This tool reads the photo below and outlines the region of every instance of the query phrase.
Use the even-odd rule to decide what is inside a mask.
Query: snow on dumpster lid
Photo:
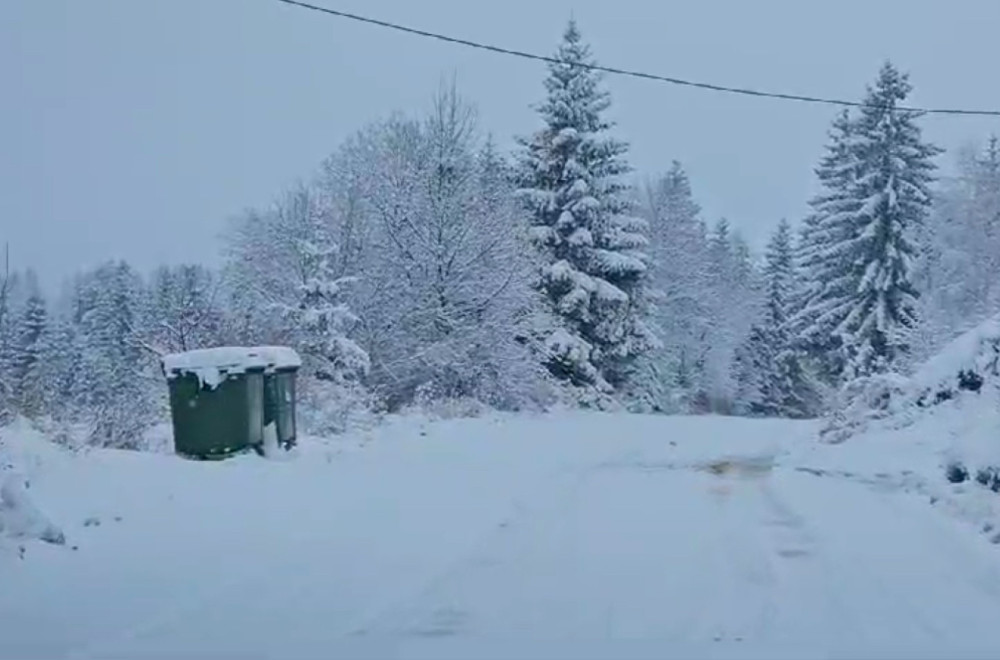
[[[238,371],[243,371],[249,368],[264,368],[268,366],[267,359],[252,348],[229,346],[195,350],[165,355],[162,359],[164,370],[168,372],[181,371],[194,372],[205,369],[224,369],[231,372]]]
[[[249,350],[262,357],[270,368],[281,369],[301,367],[301,359],[297,352],[291,348],[282,346],[259,346],[250,348]]]
[[[169,379],[180,373],[194,373],[202,382],[203,386],[214,389],[222,380],[222,372],[233,374],[243,373],[249,369],[262,369],[266,370],[296,368],[301,367],[301,359],[292,348],[276,346],[246,347],[229,346],[206,349],[201,349],[166,355],[162,358],[163,368]]]

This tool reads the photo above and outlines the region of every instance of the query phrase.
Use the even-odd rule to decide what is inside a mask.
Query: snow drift
[[[65,543],[65,536],[60,528],[49,519],[35,503],[32,493],[32,475],[36,474],[46,465],[57,461],[65,453],[47,440],[24,420],[19,420],[0,431],[0,543],[3,538],[34,539],[61,545]]]
[[[0,533],[16,538],[30,538],[60,545],[65,544],[65,535],[36,507],[29,494],[30,482],[22,473],[12,472],[5,476],[0,487]]]

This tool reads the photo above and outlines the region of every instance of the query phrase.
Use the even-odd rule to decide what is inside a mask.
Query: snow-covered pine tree
[[[931,203],[929,188],[934,168],[932,158],[940,152],[938,148],[924,141],[917,121],[919,113],[898,109],[913,89],[906,76],[888,62],[882,68],[874,87],[870,88],[857,120],[855,136],[851,149],[855,154],[857,168],[852,190],[858,206],[853,219],[853,230],[849,239],[837,247],[850,254],[853,285],[846,303],[846,316],[835,332],[843,337],[849,362],[846,375],[850,377],[865,376],[898,368],[910,350],[911,334],[917,323],[917,292],[913,283],[915,262],[919,255],[916,239],[926,221]]]
[[[765,299],[762,318],[751,328],[749,336],[736,351],[734,373],[738,391],[737,402],[739,409],[751,415],[788,417],[806,417],[816,412],[817,397],[813,387],[799,363],[798,356],[792,344],[788,322],[795,281],[791,227],[786,220],[782,220],[767,246],[764,276]]]
[[[650,228],[650,287],[656,292],[653,319],[664,347],[654,353],[665,388],[682,408],[688,408],[695,393],[705,387],[704,368],[712,326],[709,287],[710,281],[707,238],[704,225],[699,218],[700,208],[694,200],[688,175],[680,163],[675,160],[666,174],[646,188],[646,211]]]
[[[826,151],[815,171],[821,190],[809,203],[813,211],[805,218],[796,250],[796,265],[801,277],[792,302],[793,313],[789,325],[797,345],[810,369],[826,382],[833,384],[839,381],[845,367],[841,340],[836,330],[848,313],[848,304],[855,281],[852,273],[851,252],[846,246],[854,237],[854,217],[859,205],[854,195],[854,182],[857,170],[856,154],[853,149],[854,123],[848,111],[844,110],[835,118],[829,131]]]
[[[77,303],[81,350],[80,377],[76,382],[78,402],[89,414],[91,425],[91,442],[98,445],[125,448],[138,448],[142,446],[143,433],[157,415],[152,394],[162,388],[160,377],[152,371],[155,360],[143,349],[137,335],[139,320],[143,318],[143,287],[141,279],[127,262],[108,262],[82,279]]]
[[[791,303],[795,278],[791,225],[783,218],[769,242],[765,255],[766,260],[764,269],[765,287],[765,323],[776,328],[784,328],[788,320],[788,314]]]
[[[18,409],[25,416],[35,418],[45,411],[49,384],[45,382],[45,361],[49,356],[48,314],[46,304],[37,285],[32,277],[33,284],[20,317],[15,343],[14,369],[15,391]]]
[[[747,244],[738,233],[733,231],[727,219],[719,219],[709,237],[707,256],[708,287],[705,297],[709,305],[711,323],[704,363],[704,384],[695,403],[696,412],[729,412],[737,394],[733,377],[733,363],[736,349],[748,335],[753,321],[760,313],[758,275],[751,261]]]
[[[14,323],[13,322],[14,314],[12,302],[12,279],[9,264],[9,248],[5,248],[5,259],[0,277],[0,422],[4,421],[12,412],[11,408],[14,389],[14,384],[12,376],[13,368]]]
[[[609,136],[612,125],[605,117],[611,98],[601,87],[600,76],[589,67],[594,61],[574,21],[570,21],[545,81],[547,98],[537,109],[546,126],[522,144],[521,194],[531,215],[532,239],[547,259],[537,285],[563,323],[548,338],[545,361],[552,374],[580,385],[593,385],[607,393],[624,384],[637,357],[657,344],[643,319],[643,285],[647,267],[645,222],[631,215],[631,201],[621,177],[630,170],[624,159],[628,145]]]
[[[762,322],[752,325],[746,338],[734,351],[732,365],[734,412],[741,415],[774,417],[779,416],[776,404],[775,379],[778,337],[772,328]]]
[[[42,378],[48,390],[48,412],[58,419],[66,420],[75,417],[78,413],[75,406],[76,382],[81,378],[80,369],[82,354],[78,341],[77,327],[69,319],[58,313],[54,313],[49,315],[49,328],[46,355],[42,369]]]

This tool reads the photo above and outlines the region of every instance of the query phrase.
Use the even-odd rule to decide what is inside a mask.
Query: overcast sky
[[[386,31],[262,0],[2,0],[0,10],[0,241],[10,241],[14,266],[35,266],[49,286],[78,270],[109,258],[126,258],[144,270],[162,262],[218,262],[218,236],[229,216],[248,206],[264,204],[295,179],[309,176],[322,158],[362,124],[396,110],[423,111],[442,78],[455,74],[462,92],[479,106],[483,127],[503,142],[538,127],[529,105],[541,99],[544,65]],[[633,0],[313,0],[329,6],[519,49],[552,53],[572,13],[601,63],[724,84],[857,99],[887,57],[912,74],[915,104],[1000,108],[996,69],[1000,3],[993,0],[730,0],[648,1]],[[665,170],[673,158],[685,163],[708,221],[725,215],[757,244],[781,217],[799,218],[813,189],[812,168],[820,154],[833,108],[731,96],[645,81],[608,78],[619,135],[632,143],[631,162],[643,174]],[[930,137],[949,149],[1000,129],[997,118],[927,118],[923,122]]]

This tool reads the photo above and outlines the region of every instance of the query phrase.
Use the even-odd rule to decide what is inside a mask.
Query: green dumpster
[[[254,347],[256,352],[263,357],[267,364],[264,377],[263,394],[263,419],[265,440],[273,434],[273,440],[279,446],[289,450],[296,442],[295,404],[296,400],[296,377],[302,361],[295,352],[287,347]]]
[[[195,458],[222,458],[254,448],[263,453],[266,432],[274,433],[278,443],[288,448],[295,443],[295,376],[300,363],[299,357],[293,350],[282,347],[220,347],[166,355],[161,362],[168,381],[175,450],[180,455]]]
[[[263,441],[263,389],[267,362],[248,349],[240,347],[223,347],[185,352],[164,356],[162,364],[168,383],[175,451],[181,455],[194,458],[221,458],[245,451]]]

